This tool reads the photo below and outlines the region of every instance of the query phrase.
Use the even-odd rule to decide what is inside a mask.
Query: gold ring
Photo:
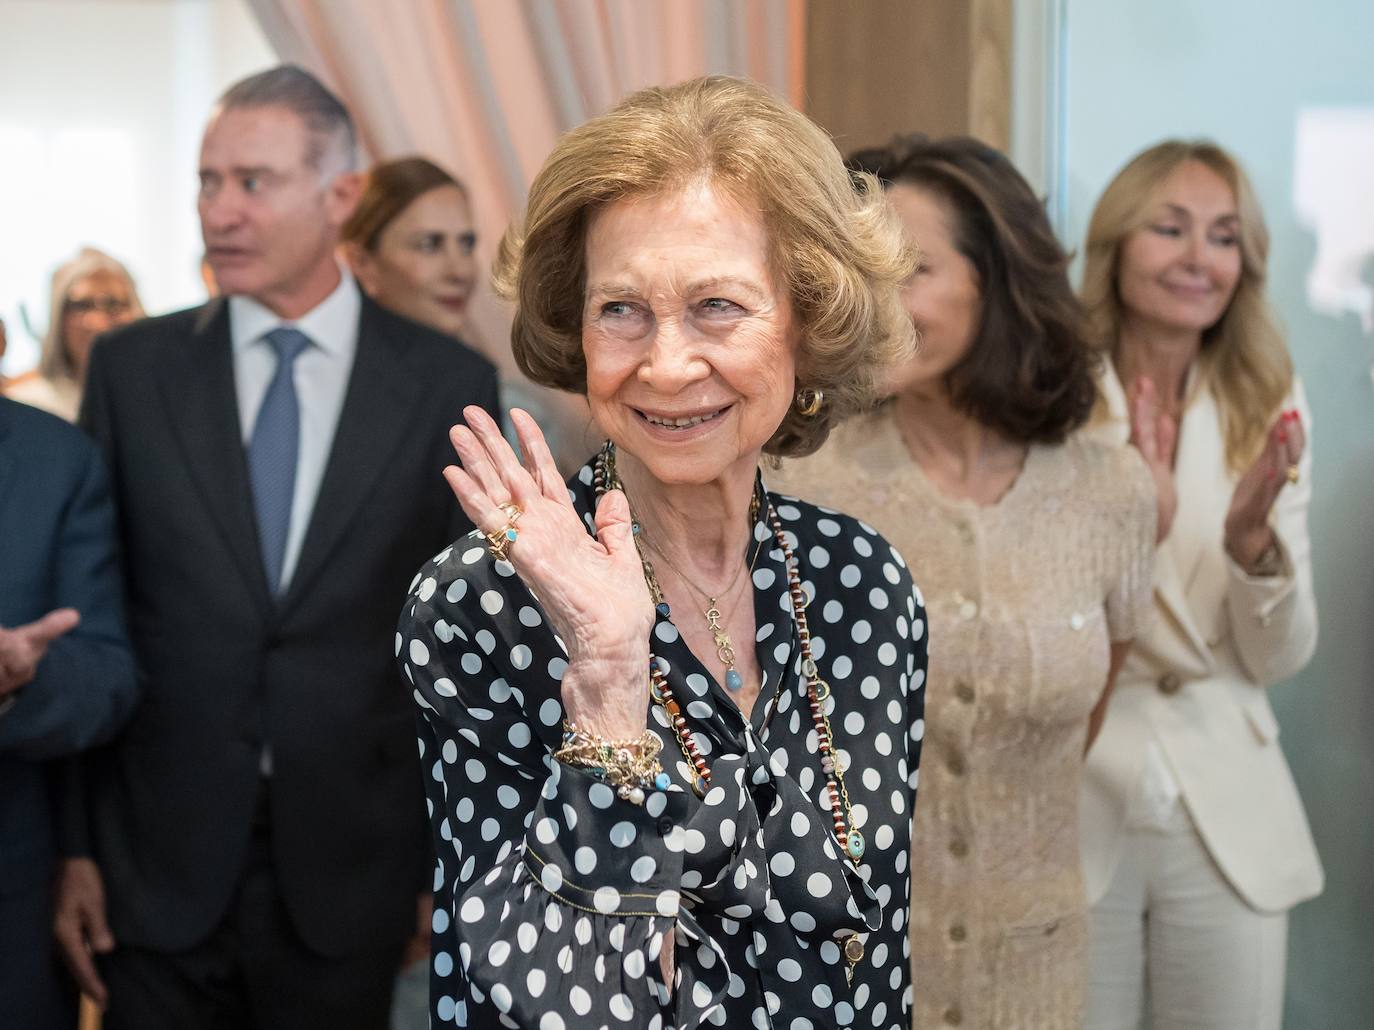
[[[506,515],[507,521],[499,530],[484,533],[489,545],[488,549],[493,558],[502,561],[508,561],[507,548],[519,537],[515,524],[524,512],[511,501],[498,505],[498,509]]]
[[[1298,484],[1300,476],[1299,467],[1297,464],[1288,464],[1286,471],[1286,478],[1290,484]]]

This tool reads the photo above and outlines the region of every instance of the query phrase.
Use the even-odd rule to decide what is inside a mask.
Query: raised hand
[[[1224,539],[1227,552],[1243,569],[1252,567],[1275,538],[1268,518],[1273,505],[1283,487],[1297,482],[1297,471],[1306,443],[1305,431],[1298,411],[1291,409],[1281,413],[1270,428],[1262,450],[1236,484],[1224,524]]]
[[[78,612],[70,608],[62,608],[50,612],[39,619],[27,624],[12,628],[0,627],[0,698],[27,685],[36,677],[38,666],[52,642],[75,627],[81,621]]]
[[[646,727],[649,642],[655,614],[633,538],[628,502],[621,491],[607,491],[595,511],[596,537],[590,536],[571,502],[540,428],[526,412],[515,408],[510,413],[525,460],[521,463],[488,413],[475,406],[464,409],[465,425],[454,426],[450,435],[463,467],[448,466],[443,473],[465,513],[483,533],[500,533],[510,521],[501,504],[515,504],[520,510],[516,539],[507,545],[508,560],[538,601],[550,624],[568,650],[569,664],[562,681],[563,703],[570,719],[584,729],[612,739],[636,739]]]
[[[1128,406],[1131,428],[1130,441],[1142,455],[1155,481],[1157,510],[1157,526],[1156,543],[1161,542],[1167,537],[1177,511],[1178,499],[1172,468],[1177,435],[1177,422],[1162,411],[1155,385],[1150,378],[1141,376],[1131,382],[1128,392]]]

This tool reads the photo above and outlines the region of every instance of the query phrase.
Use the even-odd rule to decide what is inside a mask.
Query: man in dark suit
[[[0,1026],[30,1030],[70,1030],[75,1018],[74,992],[63,983],[49,933],[54,853],[50,790],[55,770],[50,762],[109,739],[129,714],[137,691],[134,665],[125,634],[121,585],[116,561],[114,514],[103,464],[95,447],[77,430],[45,412],[0,397]]]
[[[411,701],[393,679],[394,617],[415,567],[468,528],[440,473],[452,457],[445,432],[466,403],[498,410],[494,369],[466,347],[371,304],[334,257],[337,233],[357,197],[352,125],[340,102],[304,71],[281,66],[231,86],[212,113],[201,148],[199,210],[209,264],[226,299],[111,332],[92,351],[82,422],[109,453],[124,554],[132,640],[146,678],[144,701],[120,740],[85,763],[89,840],[74,842],[59,894],[59,937],[84,987],[108,999],[106,1030],[208,1027],[383,1028],[402,948],[415,929],[416,895],[430,878]],[[103,885],[114,944],[94,969],[86,952]]]

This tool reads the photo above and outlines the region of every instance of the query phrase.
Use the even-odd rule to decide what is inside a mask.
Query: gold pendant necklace
[[[645,539],[645,544],[657,553],[687,586],[708,602],[703,614],[715,645],[718,659],[726,670],[725,685],[732,692],[738,692],[743,687],[743,680],[736,668],[737,656],[728,633],[721,624],[722,614],[719,608],[717,597],[710,596],[686,576],[663,550]],[[721,595],[728,598],[733,592],[745,567],[742,565]],[[756,545],[753,559],[748,567],[751,571],[762,545]]]

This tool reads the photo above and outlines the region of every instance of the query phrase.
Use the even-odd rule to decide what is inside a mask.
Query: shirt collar
[[[296,328],[310,339],[312,343],[333,357],[348,357],[355,351],[361,298],[355,281],[350,272],[340,263],[340,282],[328,296],[298,319],[285,320],[251,297],[239,295],[228,298],[232,348],[237,354],[262,340],[268,332],[283,326]]]

